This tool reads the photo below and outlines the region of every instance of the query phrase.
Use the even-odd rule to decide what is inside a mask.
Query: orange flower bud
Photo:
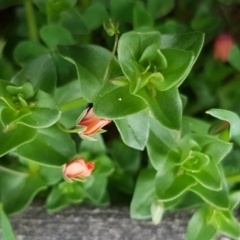
[[[66,177],[71,179],[72,178],[81,178],[90,176],[92,171],[94,168],[94,163],[92,162],[85,162],[83,158],[77,158],[66,164],[65,165],[63,169],[63,172]]]
[[[229,34],[221,34],[215,39],[214,46],[214,59],[219,60],[223,62],[227,61],[228,57],[229,54],[231,49],[234,44],[234,41],[231,35]]]
[[[93,112],[93,108],[91,108],[86,114],[77,124],[79,126],[84,126],[87,128],[83,131],[78,133],[81,135],[88,135],[93,134],[97,132],[103,128],[103,127],[111,122],[111,120],[100,118],[96,117]]]

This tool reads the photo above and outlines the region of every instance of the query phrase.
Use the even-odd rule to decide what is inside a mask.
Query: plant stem
[[[88,102],[84,99],[82,98],[80,98],[75,100],[74,100],[65,104],[60,107],[62,112],[66,112],[73,109],[78,107]]]
[[[103,79],[103,82],[107,81],[106,80],[110,65],[111,62],[115,54],[117,49],[118,39],[118,32],[116,32],[115,35],[114,46],[112,51],[111,56],[106,69]]]
[[[227,176],[226,178],[227,182],[232,183],[236,183],[240,182],[240,174],[235,174],[237,175]]]
[[[29,39],[34,41],[38,41],[38,33],[37,29],[35,16],[34,12],[34,8],[31,0],[24,0],[24,5],[26,13],[27,20],[28,24],[29,35]]]
[[[29,176],[27,173],[21,172],[8,168],[4,167],[5,166],[0,165],[0,170],[6,172],[17,175],[25,176],[25,177]]]

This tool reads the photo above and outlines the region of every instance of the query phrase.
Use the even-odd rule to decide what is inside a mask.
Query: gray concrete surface
[[[80,205],[74,206],[53,214],[48,214],[44,208],[42,203],[35,202],[22,213],[20,215],[12,216],[11,220],[18,240],[121,240],[185,240],[185,233],[188,220],[191,216],[191,212],[178,212],[165,214],[162,224],[157,226],[152,224],[150,221],[139,221],[130,219],[129,215],[128,208],[123,206],[103,208],[93,207]]]

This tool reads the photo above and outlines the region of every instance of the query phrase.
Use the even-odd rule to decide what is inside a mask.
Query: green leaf
[[[78,9],[74,8],[71,9],[61,14],[60,24],[70,32],[73,34],[82,35],[88,34],[89,33],[89,29],[88,29],[86,24]]]
[[[177,88],[173,87],[173,88],[163,92],[157,92],[155,97],[152,97],[150,93],[149,93],[147,89],[141,89],[138,93],[137,95],[141,97],[144,101],[145,100],[149,107],[150,111],[150,112],[155,118],[157,120],[166,127],[171,129],[178,130],[179,130],[181,126],[182,116],[182,102]]]
[[[49,0],[44,4],[42,4],[40,0],[34,0],[35,4],[37,4],[43,11],[47,13],[48,20],[50,23],[54,23],[58,22],[61,16],[61,14],[67,11],[72,8],[73,8],[77,1],[75,0]]]
[[[133,4],[134,6],[133,2],[132,2],[128,0],[124,0],[118,1],[114,0],[110,0],[110,10],[112,19],[113,19],[121,23],[121,22],[126,23],[124,22],[132,23],[132,20]]]
[[[221,82],[232,74],[233,74],[234,70],[231,66],[227,65],[223,62],[219,61],[217,61],[210,56],[205,60],[204,68],[204,72],[206,75],[206,79],[209,79],[214,85],[214,83],[216,84]]]
[[[1,192],[1,199],[4,209],[7,214],[11,214],[16,213],[21,211],[28,206],[33,199],[36,194],[47,187],[46,181],[39,175],[31,175],[27,173],[21,172],[16,172],[10,169],[7,171],[3,170],[0,166],[1,182],[0,188]]]
[[[100,175],[94,174],[94,171],[93,174],[89,177],[87,179],[84,185],[84,188],[86,192],[86,197],[90,199],[93,203],[100,203],[106,193],[107,182],[107,178]]]
[[[177,203],[175,207],[175,209],[185,210],[186,209],[192,209],[200,206],[205,202],[199,196],[194,193],[189,191],[182,195],[182,196]]]
[[[121,87],[115,85],[110,83],[111,82],[106,82],[101,88],[97,94],[94,100],[94,110],[97,116],[105,118],[116,119],[122,118],[139,112],[145,109],[146,109],[147,106],[144,101],[140,98],[129,93],[129,86]]]
[[[94,158],[102,154],[105,154],[107,150],[106,151],[106,146],[105,146],[103,138],[101,134],[97,134],[93,137],[98,141],[94,141],[82,140],[79,146],[79,153],[87,151],[88,152],[91,154],[91,158]],[[96,170],[96,167],[95,168]]]
[[[147,150],[149,159],[153,167],[157,170],[163,167],[163,165],[167,156],[168,152],[171,148],[174,148],[175,143],[172,138],[170,131],[157,122],[158,123],[154,123],[152,119],[151,124],[151,131],[150,131],[148,140],[147,145]],[[161,133],[160,137],[157,132],[159,131]]]
[[[227,110],[221,109],[211,109],[206,112],[206,113],[211,115],[211,116],[215,117],[224,121],[226,121],[230,123],[230,134],[233,140],[235,140],[239,145],[240,143],[240,120],[238,115],[233,112]]]
[[[147,3],[147,8],[150,14],[156,19],[160,18],[168,14],[174,7],[174,0],[160,0],[162,1],[154,0],[149,0]]]
[[[128,32],[123,34],[120,38],[118,44],[118,55],[119,63],[125,76],[130,80],[130,82],[136,85],[136,81],[140,78],[141,74],[144,70],[143,67],[137,62],[140,60],[141,56],[146,48],[154,44],[158,45],[155,47],[160,48],[160,45],[161,37],[160,33],[156,31],[142,32],[137,32],[131,31],[133,32]]]
[[[27,143],[33,141],[36,136],[37,132],[36,130],[22,125],[18,125],[15,129],[5,132],[4,131],[3,125],[0,122],[0,140],[1,144],[0,151],[0,156],[2,156],[13,150],[18,147]]]
[[[133,28],[135,29],[143,27],[153,27],[153,21],[152,17],[149,13],[149,12],[145,10],[144,5],[140,2],[136,2],[133,9]]]
[[[110,59],[111,53],[105,49],[98,46],[92,45],[76,45],[67,47],[63,46],[59,47],[59,51],[62,56],[67,60],[75,64],[78,74],[78,78],[79,78],[83,96],[87,101],[92,102],[96,94],[100,88],[102,84],[103,78]],[[107,79],[108,79],[119,74],[120,70],[116,60],[112,60],[110,65],[108,74]]]
[[[83,18],[86,24],[90,30],[93,30],[98,28],[103,25],[103,24],[109,17],[108,18],[108,13],[104,5],[96,2],[96,3],[91,4],[85,11],[83,15]]]
[[[5,127],[10,126],[14,124],[21,124],[34,128],[44,128],[52,126],[53,124],[57,122],[60,117],[60,110],[53,99],[52,99],[50,95],[40,90],[36,93],[36,94],[31,100],[31,101],[27,107],[23,108],[18,111],[7,108],[3,109],[1,118],[4,125]]]
[[[65,126],[67,129],[72,128],[76,126],[76,121],[78,118],[80,113],[86,108],[87,108],[87,104],[86,100],[82,98],[81,90],[80,85],[78,80],[74,80],[74,81],[68,83],[63,86],[57,88],[54,94],[54,98],[57,103],[60,107],[61,111],[61,117],[58,122]]]
[[[231,193],[229,197],[230,203],[229,209],[232,210],[233,210],[239,205],[240,199],[240,191],[236,191],[232,193]]]
[[[24,158],[37,162],[41,164],[52,166],[61,166],[76,155],[75,145],[70,135],[66,133],[61,131],[57,126],[53,126],[46,129],[39,129],[37,137],[29,144],[21,146],[17,149],[16,154]]]
[[[14,50],[14,60],[22,67],[28,64],[33,60],[41,55],[47,54],[48,52],[48,50],[41,44],[37,42],[31,41],[23,41],[19,43]]]
[[[2,203],[0,201],[0,220],[1,232],[0,237],[2,234],[2,239],[5,240],[16,240],[15,234],[14,233],[10,222],[8,218],[3,209]]]
[[[148,138],[149,130],[149,116],[147,116],[145,112],[139,112],[139,113],[132,115],[129,116],[125,118],[117,120],[115,120],[115,123],[122,138],[124,143],[130,147],[141,150],[143,150],[146,144]]]
[[[110,158],[105,155],[99,155],[98,157],[93,160],[95,164],[95,168],[94,173],[95,174],[99,177],[104,176],[108,176],[112,174],[114,170],[114,167],[112,162]]]
[[[210,159],[210,160],[206,166],[202,167],[200,171],[199,172],[195,172],[187,171],[187,175],[191,176],[202,185],[202,186],[211,190],[221,190],[222,186],[222,180],[224,177],[221,172],[218,165],[216,163],[213,159]]]
[[[156,172],[152,169],[145,169],[140,172],[137,181],[132,200],[130,206],[130,214],[131,218],[138,219],[143,219],[150,218],[151,216],[151,207],[152,203],[156,200],[155,188],[154,184],[154,180]]]
[[[7,90],[7,87],[10,86],[15,86],[9,82],[4,80],[0,80],[0,100],[3,100],[1,101],[0,102],[0,106],[4,106],[5,108],[6,104],[12,109],[15,109],[16,107],[16,106],[13,100],[11,95],[10,94]]]
[[[53,187],[46,200],[46,206],[47,210],[51,212],[58,211],[68,206],[72,203],[79,203],[83,201],[84,195],[82,184],[78,182],[70,182],[72,183],[65,182],[61,182],[61,183]]]
[[[54,168],[51,166],[52,167],[37,164],[39,168],[39,175],[46,181],[48,185],[56,185],[63,178],[62,169],[58,168]],[[34,163],[32,161],[31,164],[33,164]],[[35,162],[34,162],[35,165],[37,163]]]
[[[155,29],[160,31],[163,34],[180,34],[184,32],[187,32],[189,29],[188,25],[184,22],[181,22],[176,19],[170,18],[172,19],[168,19],[164,20],[164,22],[162,21],[155,25]]]
[[[40,89],[48,93],[52,94],[55,88],[57,79],[55,66],[53,62],[50,54],[46,54],[38,57],[29,64],[24,67],[17,75],[15,75],[11,81],[14,85],[20,86],[24,85],[24,83],[28,82],[32,83],[33,87],[34,87],[35,91],[39,89]]]
[[[170,170],[166,169],[160,169],[157,174],[155,180],[156,193],[159,199],[163,201],[167,201],[172,200],[180,196],[185,192],[191,187],[197,184],[195,180],[191,177],[187,175],[183,174],[179,174],[180,169],[178,165]]]
[[[209,206],[207,206],[205,205],[197,211],[194,214],[190,220],[188,224],[187,231],[187,240],[200,240],[213,239],[217,232],[217,229],[209,222],[208,221],[207,217],[209,213]]]
[[[239,60],[240,62],[240,50],[238,46],[236,45],[234,45],[231,49],[229,54],[228,56],[228,60],[231,65],[237,70],[240,71]]]
[[[221,190],[216,191],[210,190],[206,188],[199,184],[192,186],[190,190],[197,194],[198,195],[211,205],[216,206],[216,207],[224,210],[228,209],[229,205],[228,191],[225,183],[223,183],[222,188]]]
[[[162,47],[163,49],[170,48],[183,50],[190,51],[194,52],[194,61],[192,64],[196,61],[201,50],[204,42],[204,33],[200,32],[190,32],[192,33],[187,33],[174,35],[166,34],[167,35],[162,35]]]
[[[211,143],[207,143],[207,144],[203,146],[201,151],[205,154],[211,157],[214,161],[218,163],[223,160],[226,156],[228,154],[229,154],[232,149],[233,145],[232,143],[228,143],[215,138]],[[206,138],[205,139],[206,141]]]
[[[196,118],[194,117],[195,118],[188,116],[183,116],[183,124],[187,124],[189,129],[191,130],[189,131],[200,134],[206,134],[207,136],[210,126],[210,124],[206,122],[201,119]]]
[[[52,56],[54,62],[56,66],[57,76],[58,80],[58,86],[62,86],[68,84],[73,81],[76,81],[77,79],[77,74],[75,66],[71,63],[63,58],[57,53],[53,53]],[[78,84],[79,86],[79,81]],[[80,89],[80,86],[79,87]]]
[[[228,211],[225,211],[215,210],[213,217],[213,223],[215,226],[215,228],[219,229],[223,234],[232,238],[237,239],[240,235],[240,228],[238,220]]]
[[[43,26],[40,31],[40,35],[43,40],[48,46],[51,50],[55,50],[58,44],[59,45],[71,45],[75,42],[74,41],[70,33],[64,28],[58,25],[46,25],[48,26]]]
[[[133,176],[138,172],[141,165],[141,156],[140,151],[138,151],[125,145],[122,141],[118,140],[114,140],[112,143],[112,148],[111,146],[110,151],[111,157],[115,163],[115,167],[121,169],[121,172],[125,172]]]
[[[194,61],[194,57],[193,52],[183,50],[175,49],[162,49],[162,52],[165,57],[167,61],[168,66],[167,68],[162,70],[161,72],[164,77],[164,81],[163,82],[159,84],[161,88],[156,88],[160,91],[165,91],[176,85],[179,86],[184,80],[187,76],[191,69]]]

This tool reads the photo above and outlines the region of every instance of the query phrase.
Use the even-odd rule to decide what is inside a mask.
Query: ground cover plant
[[[98,206],[107,206],[115,199],[129,199],[131,219],[151,219],[154,224],[160,224],[165,212],[194,208],[195,212],[189,222],[186,232],[186,240],[214,239],[221,234],[237,240],[240,236],[239,222],[233,214],[240,201],[240,117],[240,51],[238,43],[240,39],[239,18],[240,0],[206,0],[195,2],[188,0],[150,0],[146,1],[124,0],[0,0],[0,7],[0,213],[0,225],[3,240],[11,240],[15,238],[8,216],[22,211],[37,197],[45,199],[46,210],[52,212],[60,210],[73,204],[86,203]]]

